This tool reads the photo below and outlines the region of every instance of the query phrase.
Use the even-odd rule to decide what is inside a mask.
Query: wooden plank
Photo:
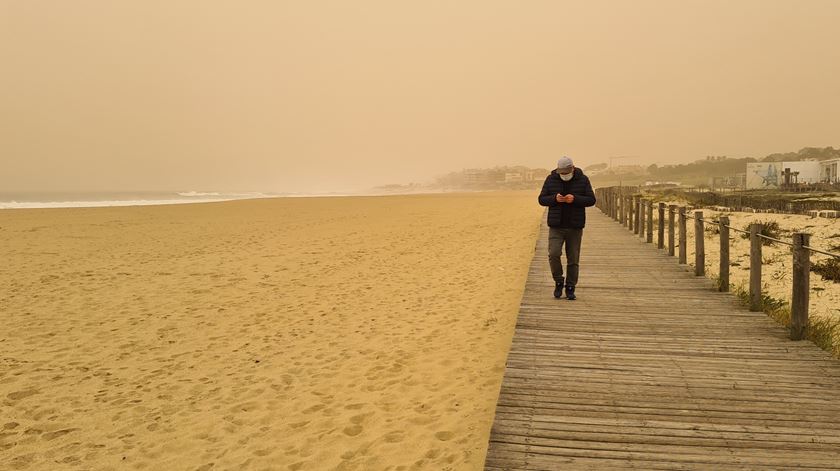
[[[667,431],[652,429],[646,427],[628,428],[599,427],[590,425],[566,424],[558,424],[550,422],[535,422],[527,420],[499,420],[494,425],[494,430],[499,436],[514,435],[536,436],[571,441],[589,441],[609,443],[618,443],[687,446],[696,446],[720,448],[749,448],[779,450],[811,450],[825,452],[832,452],[840,447],[840,441],[837,436],[826,440],[817,441],[818,437],[806,435],[775,434],[771,435],[761,434],[746,434],[742,432],[731,432],[727,433],[689,430],[673,430]]]
[[[778,426],[764,426],[736,425],[701,423],[647,420],[638,420],[614,418],[595,418],[551,416],[534,414],[529,414],[525,420],[534,423],[545,423],[565,425],[579,425],[592,427],[627,428],[654,432],[651,433],[669,433],[674,430],[693,431],[706,431],[716,433],[736,435],[742,433],[751,434],[766,434],[770,440],[774,434],[805,436],[808,441],[826,439],[832,442],[840,436],[840,429],[820,427],[816,428],[802,428]],[[497,416],[502,420],[523,420],[522,414],[513,414],[501,411]]]

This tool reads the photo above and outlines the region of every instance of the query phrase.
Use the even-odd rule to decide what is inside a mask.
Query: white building
[[[795,161],[791,162],[772,162],[748,163],[746,171],[746,189],[777,189],[786,183],[790,184],[799,183],[818,183],[821,179],[821,162],[815,161]]]
[[[836,183],[840,182],[840,165],[840,159],[831,159],[831,160],[820,161],[820,172],[819,181],[826,183]]]

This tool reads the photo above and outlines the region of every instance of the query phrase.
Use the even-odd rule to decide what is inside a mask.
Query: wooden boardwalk
[[[790,342],[786,330],[764,315],[741,308],[731,294],[715,292],[711,280],[699,278],[651,244],[647,244],[595,209],[589,210],[582,249],[581,272],[576,301],[552,298],[553,283],[547,261],[547,229],[544,224],[530,269],[495,416],[486,463],[486,470],[639,469],[840,469],[840,363],[808,341]]]

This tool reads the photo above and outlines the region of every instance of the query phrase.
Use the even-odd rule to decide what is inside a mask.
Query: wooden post
[[[719,292],[729,292],[729,274],[730,270],[729,243],[729,216],[719,216],[719,223],[720,245],[719,285]]]
[[[762,306],[761,280],[762,256],[762,241],[758,234],[760,234],[762,229],[762,224],[750,224],[750,279],[749,283],[750,305],[750,311],[762,311]]]
[[[791,321],[790,338],[793,340],[800,340],[804,338],[808,327],[809,305],[810,250],[804,247],[809,246],[810,234],[804,233],[793,233],[793,268],[791,314]]]
[[[625,210],[626,212],[625,198],[622,191],[620,191],[618,196],[619,206],[619,216],[618,220],[623,227],[625,224]]]
[[[695,225],[695,276],[705,276],[705,261],[704,232],[703,211],[694,211]]]
[[[600,208],[603,213],[609,217],[613,217],[613,187],[599,188],[596,194],[597,201],[596,206]]]
[[[647,200],[641,198],[640,213],[639,218],[640,224],[640,228],[638,233],[640,238],[643,239],[645,238],[646,224],[646,206]]]
[[[598,203],[601,205],[602,211],[605,215],[609,215],[609,204],[607,196],[608,194],[608,189],[603,188],[600,196],[598,199]]]
[[[665,216],[665,203],[661,202],[658,205],[658,246],[659,250],[664,248],[664,226]]]
[[[627,205],[627,209],[626,214],[627,219],[625,225],[628,230],[632,230],[633,218],[633,211],[632,196],[628,195],[624,198]]]
[[[653,200],[649,200],[647,204],[647,227],[646,242],[653,244],[653,231],[654,221],[653,214],[654,204]]]
[[[627,212],[626,201],[626,195],[624,195],[622,190],[622,194],[620,198],[621,202],[620,213],[620,221],[622,226],[626,227],[626,216]]]
[[[669,239],[668,252],[669,256],[675,256],[675,214],[677,206],[672,204],[673,205],[669,205]]]
[[[640,221],[640,210],[641,200],[640,195],[634,195],[634,213],[635,219],[633,225],[634,234],[638,234],[640,231],[639,225]]]
[[[614,210],[613,219],[618,222],[620,219],[619,211],[620,207],[620,194],[619,189],[620,188],[616,187],[614,193],[613,199],[614,205]]]
[[[687,238],[686,231],[687,233],[686,224],[686,207],[682,206],[679,209],[679,249],[678,264],[687,264],[687,249],[686,251]]]
[[[612,210],[612,218],[616,221],[618,221],[618,209],[619,197],[617,187],[613,187],[611,196]]]
[[[604,214],[609,215],[608,204],[606,197],[607,189],[602,188],[600,192],[597,196],[597,201],[598,205]]]
[[[623,224],[625,228],[629,228],[629,222],[631,213],[630,202],[630,195],[624,195],[623,199],[624,211],[624,219]]]

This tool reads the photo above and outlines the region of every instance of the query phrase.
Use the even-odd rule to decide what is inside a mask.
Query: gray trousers
[[[549,263],[553,278],[556,283],[575,286],[578,280],[579,268],[579,260],[583,229],[576,229],[556,228],[550,227],[548,244],[549,248]],[[564,281],[564,272],[561,257],[565,245],[567,265],[567,273]]]

